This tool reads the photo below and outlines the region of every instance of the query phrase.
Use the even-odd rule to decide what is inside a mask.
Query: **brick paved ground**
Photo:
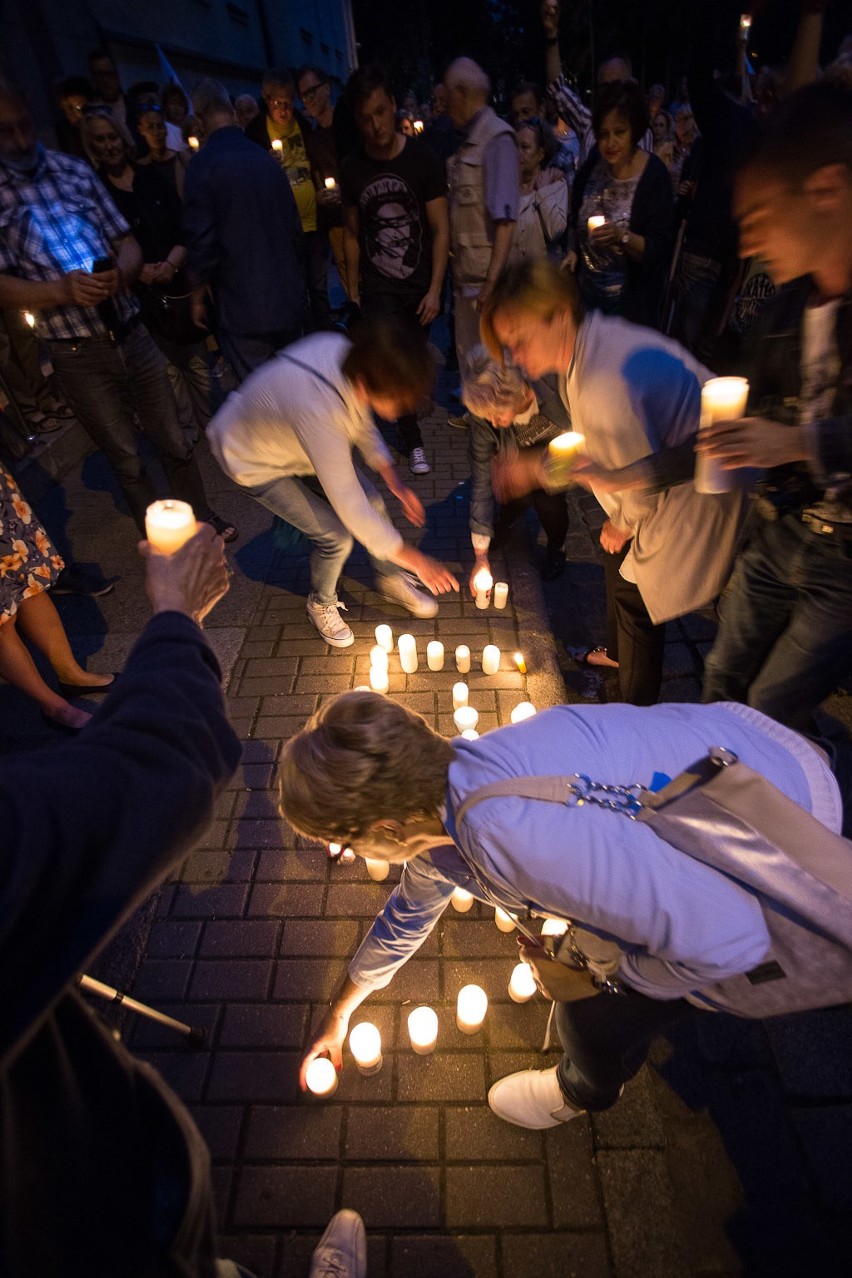
[[[208,629],[226,670],[229,711],[245,742],[243,765],[222,800],[209,834],[157,898],[133,993],[207,1030],[203,1049],[186,1051],[175,1037],[137,1021],[130,1038],[188,1102],[211,1147],[225,1253],[266,1277],[305,1275],[310,1251],[327,1218],[342,1204],[359,1208],[368,1224],[371,1278],[548,1278],[552,1276],[647,1278],[705,1274],[845,1273],[850,1181],[850,1018],[838,1012],[781,1025],[769,1041],[760,1028],[709,1017],[654,1047],[654,1068],[642,1071],[614,1111],[547,1133],[525,1132],[496,1121],[485,1104],[486,1087],[505,1072],[537,1062],[547,1012],[541,1000],[517,1007],[505,991],[515,948],[479,904],[465,917],[449,910],[427,943],[390,986],[360,1010],[383,1031],[384,1065],[379,1075],[361,1078],[348,1055],[339,1090],[329,1103],[303,1099],[297,1089],[297,1068],[312,1022],[392,884],[373,885],[362,866],[329,866],[320,849],[291,834],[275,814],[274,775],[282,743],[325,698],[364,681],[377,621],[417,634],[422,669],[406,678],[393,657],[390,695],[421,711],[440,731],[451,735],[451,669],[430,674],[423,659],[427,638],[525,651],[530,674],[523,679],[504,657],[498,678],[472,674],[470,684],[483,729],[506,722],[512,706],[528,696],[537,705],[614,695],[613,684],[580,674],[566,658],[563,646],[602,638],[602,577],[593,540],[598,517],[590,499],[573,502],[567,576],[543,593],[528,558],[534,525],[523,526],[509,546],[510,609],[481,614],[463,597],[443,602],[436,621],[414,621],[372,593],[365,558],[355,555],[343,587],[357,641],[347,652],[326,651],[304,618],[305,563],[273,549],[267,513],[229,487],[210,462],[207,469],[217,509],[239,523],[233,590],[212,616]],[[94,669],[118,668],[147,615],[130,520],[113,518],[113,498],[103,464],[91,458],[65,482],[74,512],[66,522],[79,558],[99,560],[123,577],[116,593],[100,601],[62,600],[66,625]],[[430,509],[424,549],[451,562],[468,564],[465,435],[448,429],[440,409],[424,425],[433,475],[411,481]],[[696,700],[701,654],[713,630],[705,619],[670,627],[665,697]],[[3,688],[3,751],[51,741],[28,705]],[[454,1028],[454,995],[471,979],[485,986],[492,1003],[483,1033],[467,1038]],[[433,1004],[440,1016],[439,1051],[420,1058],[407,1048],[406,1011],[419,1001]],[[55,488],[44,504],[53,521],[66,523],[63,491]]]

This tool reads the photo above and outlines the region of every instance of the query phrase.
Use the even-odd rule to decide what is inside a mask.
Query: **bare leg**
[[[91,716],[71,705],[45,683],[17,631],[15,617],[0,625],[0,676],[36,701],[46,716],[66,726],[77,728],[85,726]]]
[[[19,606],[16,619],[21,633],[46,656],[61,682],[81,687],[103,687],[112,682],[112,676],[87,672],[77,662],[70,647],[60,616],[46,592],[25,599]]]

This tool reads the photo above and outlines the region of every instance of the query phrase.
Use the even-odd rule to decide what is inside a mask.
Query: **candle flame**
[[[527,671],[527,667],[523,655],[519,652],[514,652],[513,659],[520,673],[524,675]]]

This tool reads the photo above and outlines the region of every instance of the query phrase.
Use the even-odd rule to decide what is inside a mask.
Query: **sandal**
[[[610,664],[606,662],[594,661],[590,659],[594,654],[601,654],[605,657],[608,656],[606,645],[595,645],[587,648],[571,648],[567,649],[569,655],[576,664],[595,670],[618,669],[618,663]]]
[[[212,526],[218,535],[220,535],[225,543],[230,543],[238,537],[238,531],[236,527],[225,519],[215,514],[211,514],[208,518],[206,522]]]

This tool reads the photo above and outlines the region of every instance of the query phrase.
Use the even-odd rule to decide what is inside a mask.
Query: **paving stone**
[[[330,963],[324,959],[304,959],[288,958],[276,963],[272,997],[279,1000],[309,1000],[327,1002],[340,980],[341,972],[338,965]]]
[[[229,850],[205,850],[194,852],[187,860],[181,870],[180,876],[181,882],[204,884],[208,883],[249,882],[253,876],[256,856],[254,852],[233,852]],[[232,842],[233,835],[229,832],[228,839]]]
[[[683,1278],[688,1265],[672,1195],[671,1184],[663,1153],[655,1150],[608,1150],[599,1152],[597,1161],[602,1187],[614,1268],[619,1278],[646,1278],[651,1273],[657,1278]]]
[[[474,1161],[492,1162],[506,1160],[510,1162],[533,1161],[542,1162],[544,1146],[542,1133],[510,1125],[499,1118],[485,1105],[472,1105],[467,1107],[454,1106],[445,1108],[445,1153],[447,1160],[468,1163]]]
[[[137,1014],[127,1012],[132,1028],[125,1030],[125,1036],[136,1051],[172,1050],[186,1051],[188,1044],[186,1037],[178,1030]],[[216,1004],[189,1007],[185,1001],[173,1003],[157,999],[156,1010],[182,1023],[204,1031],[204,1044],[213,1045],[216,1040],[216,1030],[220,1017],[220,1007]]]
[[[392,1274],[401,1278],[415,1274],[419,1278],[490,1278],[498,1273],[495,1235],[454,1235],[452,1236],[397,1236],[392,1241]]]
[[[242,916],[250,892],[247,883],[212,887],[205,885],[179,885],[173,897],[169,913],[176,918],[232,918]]]
[[[329,887],[326,905],[324,913],[326,917],[340,917],[344,918],[361,917],[373,918],[381,911],[387,899],[388,893],[384,885],[371,884],[333,884]]]
[[[377,1160],[398,1162],[415,1161],[436,1162],[439,1157],[438,1135],[439,1113],[436,1107],[400,1106],[389,1107],[351,1106],[348,1117],[344,1157],[353,1161]]]
[[[199,959],[196,963],[188,996],[193,1000],[215,999],[220,1001],[259,1000],[267,997],[274,966],[272,961],[245,959],[213,960]]]
[[[219,1037],[219,1046],[226,1047],[303,1048],[309,1011],[302,1005],[277,1004],[265,1001],[261,1003],[229,1004],[225,1007],[222,1027]]]
[[[173,1089],[187,1103],[201,1100],[206,1077],[210,1066],[210,1055],[206,1052],[187,1052],[182,1045],[177,1050],[167,1051],[146,1051],[144,1055],[146,1060],[158,1070]],[[172,1044],[176,1041],[172,1034]]]
[[[445,1052],[438,1050],[429,1056],[418,1056],[412,1053],[401,1053],[397,1060],[398,1082],[397,1098],[400,1102],[431,1101],[453,1102],[466,1101],[484,1105],[486,1092],[482,1055]]]
[[[210,1105],[195,1105],[189,1108],[193,1118],[200,1130],[213,1160],[233,1162],[237,1159],[237,1150],[245,1113],[244,1106]]]
[[[343,1107],[337,1104],[327,1103],[322,1105],[306,1104],[299,1106],[251,1106],[245,1154],[247,1160],[272,1160],[288,1162],[296,1160],[337,1160],[340,1154]]]
[[[647,1070],[642,1070],[639,1075],[626,1085],[623,1095],[611,1109],[592,1115],[592,1123],[596,1146],[602,1148],[663,1147],[666,1142],[660,1115],[651,1089]]]
[[[312,1254],[320,1240],[320,1232],[300,1233],[290,1232],[284,1241],[280,1266],[277,1272],[277,1278],[308,1278],[310,1269]],[[387,1244],[384,1236],[372,1234],[367,1236],[367,1273],[370,1278],[386,1278],[388,1271],[386,1267],[386,1258]]]
[[[601,1226],[603,1222],[603,1205],[593,1150],[589,1117],[579,1117],[566,1124],[547,1130],[544,1134],[547,1167],[554,1227],[572,1229]]]
[[[273,956],[278,948],[278,939],[283,926],[274,921],[244,920],[209,922],[205,927],[199,950],[201,958],[225,956],[229,958]]]
[[[332,920],[289,920],[285,922],[280,947],[281,955],[312,955],[349,958],[357,947],[360,929],[356,921],[336,919]]]
[[[292,1226],[303,1227],[318,1226],[323,1228],[334,1213],[337,1169],[333,1167],[307,1165],[282,1167],[248,1165],[243,1167],[238,1177],[234,1217],[235,1226],[251,1228],[273,1227],[280,1230]]]
[[[180,922],[163,920],[154,922],[148,935],[146,954],[148,958],[190,958],[194,953],[201,935],[202,922]]]
[[[268,1051],[219,1051],[215,1057],[206,1096],[206,1100],[283,1103],[299,1098],[298,1075],[301,1058],[298,1052]],[[185,1096],[185,1091],[178,1089],[180,1095]]]
[[[192,960],[160,959],[151,959],[144,960],[134,984],[134,996],[143,1001],[150,1000],[179,999],[185,996],[192,968]]]
[[[246,787],[251,789],[264,790],[273,788],[275,784],[275,769],[274,764],[261,763],[251,764],[247,763],[242,766],[241,772],[238,776]]]
[[[368,1167],[348,1167],[344,1169],[342,1199],[349,1206],[361,1214],[368,1228],[437,1228],[440,1224],[440,1176],[438,1167],[423,1165],[416,1168],[372,1166]]]
[[[451,910],[446,912],[440,924],[442,935],[442,952],[445,958],[481,959],[488,957],[501,958],[513,965],[517,960],[517,947],[513,937],[500,932],[493,921],[493,910],[489,907],[482,907],[488,911],[490,918],[476,919],[468,915],[458,916]]]
[[[219,1234],[218,1239],[218,1255],[240,1265],[252,1274],[265,1276],[275,1274],[279,1247],[279,1238],[275,1236],[241,1232],[234,1234]]]
[[[318,917],[321,913],[325,889],[322,884],[301,884],[259,883],[252,888],[247,914],[251,917]]]
[[[251,849],[274,848],[281,846],[282,839],[281,822],[277,817],[271,817],[267,819],[243,819],[237,825],[237,831],[234,846],[239,849],[247,848]]]
[[[605,1237],[601,1234],[553,1233],[545,1234],[525,1233],[521,1235],[505,1235],[502,1242],[503,1272],[513,1278],[610,1278],[615,1272],[610,1265]],[[654,1271],[648,1270],[645,1278],[650,1278]]]
[[[255,877],[256,882],[268,881],[278,883],[287,883],[297,881],[327,881],[329,863],[321,845],[315,844],[310,847],[280,847],[259,852]]]
[[[527,1227],[546,1228],[548,1224],[543,1168],[533,1163],[514,1164],[502,1159],[499,1166],[492,1166],[480,1163],[472,1166],[451,1165],[446,1168],[446,1224],[451,1229],[485,1228],[494,1227],[505,1229]]]

